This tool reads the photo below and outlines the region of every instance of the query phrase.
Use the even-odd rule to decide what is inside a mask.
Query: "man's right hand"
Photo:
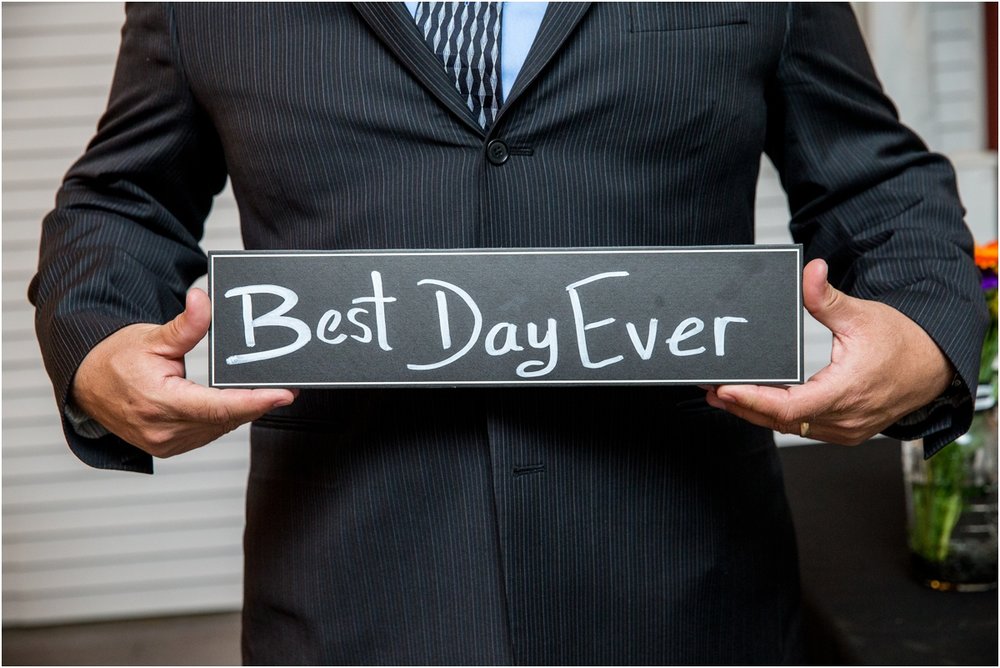
[[[76,406],[111,432],[155,457],[168,457],[200,447],[245,423],[254,420],[273,409],[291,404],[297,393],[284,389],[220,389],[204,387],[185,378],[184,356],[207,334],[211,316],[209,296],[199,289],[192,289],[187,296],[185,311],[165,325],[133,324],[118,330],[93,348],[80,365],[71,388],[71,398]]]

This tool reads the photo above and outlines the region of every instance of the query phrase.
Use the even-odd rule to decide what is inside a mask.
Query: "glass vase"
[[[991,386],[980,386],[973,422],[969,432],[943,448],[929,460],[924,461],[922,440],[903,442],[902,451],[908,520],[908,538],[914,576],[929,587],[944,591],[981,591],[997,587],[997,403]]]

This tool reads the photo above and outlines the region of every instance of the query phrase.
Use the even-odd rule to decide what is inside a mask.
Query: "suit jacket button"
[[[488,160],[493,164],[498,166],[504,164],[508,159],[510,154],[507,144],[500,139],[494,139],[487,144],[486,151]]]

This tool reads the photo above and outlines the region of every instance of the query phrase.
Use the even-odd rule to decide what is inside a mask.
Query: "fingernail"
[[[727,404],[732,404],[737,403],[736,398],[731,395],[727,394],[726,395],[720,394],[717,390],[716,395],[719,399],[721,401]]]
[[[291,404],[295,400],[292,398],[286,398],[284,399],[279,399],[273,404],[272,408],[279,408],[287,406]]]
[[[715,408],[724,409],[728,404],[722,401],[715,395],[706,395],[706,403]]]

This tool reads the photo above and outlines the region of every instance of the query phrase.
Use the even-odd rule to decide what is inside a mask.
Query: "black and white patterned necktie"
[[[420,2],[415,13],[415,21],[429,47],[442,61],[446,70],[453,79],[459,92],[484,129],[492,125],[500,105],[500,34],[502,2]]]

